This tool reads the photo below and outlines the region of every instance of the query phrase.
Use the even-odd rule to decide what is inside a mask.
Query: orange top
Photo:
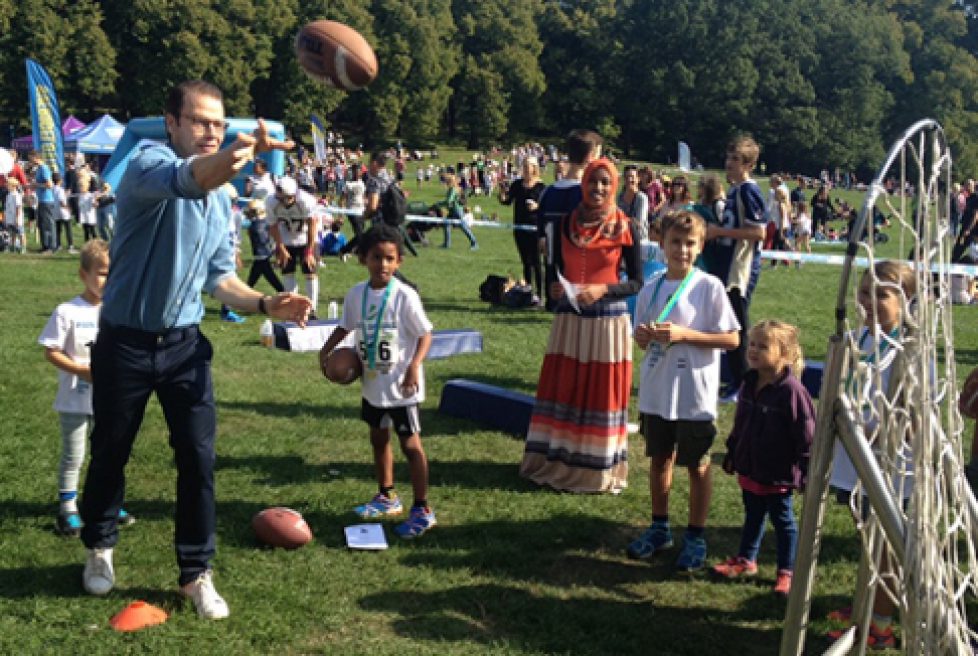
[[[561,230],[561,256],[563,263],[562,273],[567,280],[576,284],[616,284],[620,281],[619,275],[622,257],[622,247],[634,245],[627,216],[619,211],[597,226],[588,228],[579,226],[577,222],[578,213],[576,209],[568,218],[567,230]]]

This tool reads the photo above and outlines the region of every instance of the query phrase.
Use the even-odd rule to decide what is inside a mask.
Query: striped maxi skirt
[[[561,491],[583,493],[619,492],[627,486],[627,410],[631,390],[632,368],[631,322],[626,303],[620,300],[601,300],[577,314],[564,300],[557,306],[537,389],[535,406],[527,435],[520,475],[537,483]]]

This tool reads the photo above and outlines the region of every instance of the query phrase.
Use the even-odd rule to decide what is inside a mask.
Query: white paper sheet
[[[378,523],[369,523],[349,526],[344,528],[347,545],[350,549],[373,550],[383,550],[388,548],[383,526]]]
[[[557,273],[559,281],[563,287],[564,293],[575,312],[580,314],[580,307],[577,300],[578,289],[577,285],[567,280],[558,269]]]

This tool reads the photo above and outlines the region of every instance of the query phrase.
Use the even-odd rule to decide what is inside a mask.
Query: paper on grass
[[[558,269],[557,273],[559,281],[563,288],[564,293],[575,312],[580,314],[580,308],[577,300],[578,290],[577,285],[567,280]]]
[[[348,526],[344,529],[346,538],[347,546],[352,549],[373,550],[383,550],[388,548],[388,546],[382,524],[376,523],[368,523]]]

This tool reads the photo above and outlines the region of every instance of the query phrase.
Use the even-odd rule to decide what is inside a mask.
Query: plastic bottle
[[[334,320],[338,318],[338,303],[335,301],[331,301],[328,305],[328,319]]]
[[[270,319],[265,319],[260,328],[260,341],[261,345],[270,348],[274,347],[274,330],[273,325]]]

